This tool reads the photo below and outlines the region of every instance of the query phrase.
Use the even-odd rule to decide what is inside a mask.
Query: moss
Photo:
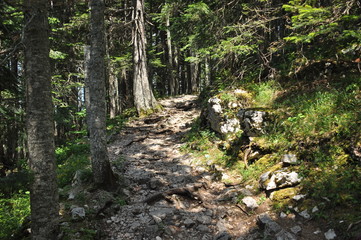
[[[294,188],[287,188],[276,191],[271,194],[271,199],[274,201],[282,202],[286,200],[288,201],[292,199],[298,192],[299,190],[300,189],[292,187]]]
[[[150,115],[151,114],[159,112],[163,110],[163,106],[159,104],[157,104],[154,108],[146,109],[140,109],[138,114],[140,118],[141,117],[145,117]]]

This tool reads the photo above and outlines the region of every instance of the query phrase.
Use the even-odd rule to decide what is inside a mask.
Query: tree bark
[[[170,29],[170,15],[169,11],[170,11],[168,8],[166,15],[166,20],[165,18],[166,24],[166,34],[167,52],[168,52],[167,57],[168,58],[167,65],[168,70],[169,74],[168,76],[169,80],[169,94],[173,96],[177,94],[176,85],[176,80],[174,72],[173,56],[172,45],[172,41]]]
[[[133,88],[134,100],[135,106],[139,115],[146,114],[155,110],[158,108],[158,104],[154,96],[148,80],[147,64],[146,47],[145,23],[144,18],[144,4],[143,0],[133,0],[133,4],[134,8],[133,13],[133,19],[134,23],[133,30],[133,62],[134,66],[133,79]]]
[[[29,152],[29,164],[33,177],[31,185],[30,204],[31,202],[31,225],[32,239],[41,240],[56,239],[58,227],[58,192],[56,176],[55,149],[54,143],[53,110],[51,90],[51,79],[49,55],[49,28],[47,14],[48,0],[27,0],[24,2],[25,8],[25,16],[26,22],[24,35],[25,41],[25,70],[27,93],[27,136]]]
[[[90,32],[91,40],[89,65],[87,70],[89,77],[86,83],[88,83],[89,99],[89,104],[87,107],[87,118],[90,141],[91,157],[94,182],[97,186],[109,190],[113,189],[115,182],[114,176],[111,169],[108,157],[106,137],[106,105],[105,86],[106,82],[105,65],[105,39],[104,16],[104,0],[90,0]]]

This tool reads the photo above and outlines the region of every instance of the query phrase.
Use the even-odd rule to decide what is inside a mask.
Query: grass
[[[361,135],[359,131],[361,124],[361,76],[349,74],[346,78],[338,78],[336,74],[333,79],[322,83],[302,81],[297,82],[291,81],[281,84],[271,81],[246,86],[253,96],[253,108],[261,108],[270,109],[274,121],[269,124],[264,135],[253,138],[254,143],[272,155],[265,155],[246,168],[242,160],[236,157],[237,149],[231,148],[238,147],[229,142],[227,147],[221,148],[226,145],[218,143],[222,141],[211,131],[203,127],[199,121],[195,124],[187,139],[186,148],[204,161],[210,161],[205,156],[211,156],[212,162],[219,164],[240,175],[243,183],[257,185],[259,176],[266,171],[273,168],[283,154],[291,152],[296,154],[301,163],[296,170],[304,179],[299,188],[301,192],[307,194],[309,204],[318,204],[320,211],[317,215],[321,218],[347,220],[352,223],[360,220],[358,214],[361,210],[361,163],[352,158],[350,152],[352,147],[361,146]],[[221,98],[226,102],[233,100],[232,96],[220,93]],[[336,216],[332,216],[330,209],[341,209]],[[282,208],[282,203],[274,203],[275,207]]]

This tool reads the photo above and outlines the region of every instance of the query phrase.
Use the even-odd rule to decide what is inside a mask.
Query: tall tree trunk
[[[133,8],[134,6],[133,15],[134,24],[133,31],[133,62],[134,66],[133,87],[134,100],[135,106],[139,115],[142,115],[153,111],[158,108],[158,104],[154,96],[148,80],[146,48],[145,22],[144,21],[144,4],[143,0],[133,0]]]
[[[109,69],[109,90],[108,88],[109,96],[109,115],[111,119],[113,119],[118,115],[121,113],[120,95],[119,92],[119,82],[118,77],[115,73],[114,65],[111,62],[109,65],[108,63]]]
[[[38,240],[43,240],[56,239],[58,224],[58,192],[56,176],[55,149],[54,143],[53,110],[51,91],[51,78],[49,56],[49,28],[47,14],[48,0],[25,0],[25,12],[26,22],[24,35],[25,39],[25,72],[27,87],[27,130],[29,154],[29,164],[33,177],[31,187],[31,226],[32,238]]]
[[[194,93],[198,92],[199,78],[199,63],[197,62],[191,62],[190,65],[190,93]],[[197,57],[197,55],[192,49],[191,51],[191,56],[195,58]]]
[[[168,76],[169,88],[169,94],[172,95],[172,96],[177,94],[176,89],[176,80],[174,72],[173,56],[172,45],[172,41],[170,29],[170,15],[169,10],[167,10],[166,17],[166,33],[167,53],[167,66],[169,74]]]
[[[94,181],[97,186],[110,190],[115,186],[115,180],[110,165],[108,157],[106,142],[106,105],[105,86],[106,82],[105,65],[105,39],[104,16],[104,0],[90,0],[90,32],[91,40],[89,70],[88,68],[89,77],[87,81],[89,90],[89,105],[87,109],[88,120],[88,127],[90,138],[90,143],[92,166]]]

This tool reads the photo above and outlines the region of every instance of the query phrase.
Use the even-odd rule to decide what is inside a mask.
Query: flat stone
[[[224,231],[225,232],[222,232],[218,234],[214,237],[214,240],[231,240],[232,237],[231,236],[228,232]]]
[[[185,218],[184,224],[186,228],[190,228],[194,226],[195,224],[195,223],[192,219],[188,218],[186,220]]]
[[[75,219],[80,219],[85,218],[85,209],[81,207],[75,207],[71,209],[72,218]]]
[[[318,212],[319,210],[317,206],[316,206],[312,209],[312,213]]]
[[[304,218],[306,219],[310,219],[311,217],[307,210],[305,210],[301,212],[300,211],[299,215]]]
[[[296,201],[299,201],[305,198],[307,196],[305,195],[300,194],[295,196],[292,198],[292,199]]]
[[[278,232],[275,236],[277,240],[297,240],[297,238],[292,234],[284,230],[280,230],[282,231]]]
[[[290,231],[294,233],[295,234],[299,234],[302,230],[302,228],[298,225],[295,226],[291,228],[290,227]]]
[[[327,240],[331,240],[336,238],[338,236],[334,233],[336,232],[332,229],[330,229],[325,233],[324,234],[324,235]]]
[[[288,165],[296,164],[298,163],[298,159],[297,159],[296,155],[292,154],[284,154],[281,160],[282,163]]]
[[[249,210],[254,210],[258,208],[260,206],[256,203],[258,202],[253,198],[248,196],[248,197],[243,198],[242,201],[246,206],[246,208],[251,209]]]

